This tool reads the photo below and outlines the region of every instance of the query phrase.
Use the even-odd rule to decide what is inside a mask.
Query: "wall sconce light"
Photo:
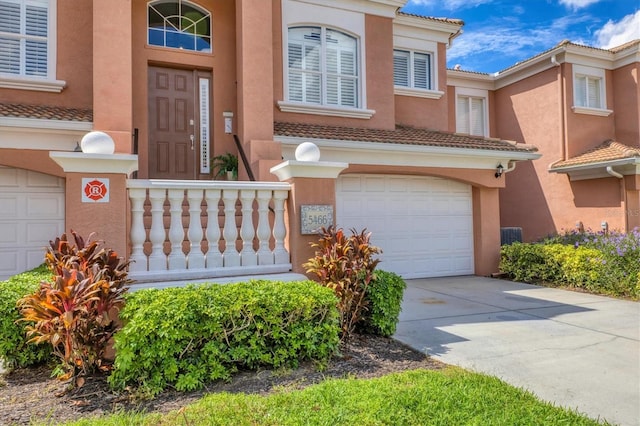
[[[232,123],[233,116],[233,112],[228,111],[224,111],[223,113],[224,121],[224,130],[226,134],[230,134],[233,133],[233,121]]]
[[[504,167],[500,164],[499,164],[496,169],[495,177],[498,178],[500,178],[502,175],[504,171]]]

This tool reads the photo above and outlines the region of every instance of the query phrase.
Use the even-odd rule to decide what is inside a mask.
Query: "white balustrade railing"
[[[287,272],[291,269],[290,257],[284,245],[287,232],[285,225],[284,208],[291,187],[287,183],[153,180],[142,180],[135,179],[126,181],[131,203],[131,227],[130,234],[131,250],[129,271],[132,279],[142,281],[162,281]],[[224,216],[222,230],[219,221],[219,216]],[[237,213],[241,218],[239,228],[236,220]]]

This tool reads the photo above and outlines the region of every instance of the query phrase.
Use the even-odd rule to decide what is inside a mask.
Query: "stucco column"
[[[498,272],[498,268],[500,255],[500,233],[499,200],[499,188],[473,187],[472,191],[473,207],[473,215],[474,221],[473,226],[475,261],[475,274],[481,276],[487,276],[494,272]]]
[[[273,81],[273,41],[272,2],[268,1],[242,0],[236,0],[236,44],[237,66],[237,130],[240,139],[251,164],[262,158],[268,158],[273,157],[273,146],[262,150],[261,146],[273,139],[274,102]],[[254,173],[257,180],[271,180],[268,169],[263,167],[254,168]],[[280,159],[281,155],[273,158]],[[257,153],[252,151],[265,151]]]
[[[128,220],[129,214],[126,182],[128,175],[137,169],[137,155],[117,154],[112,155],[65,152],[51,152],[50,157],[64,170],[66,179],[65,202],[65,228],[68,233],[72,229],[87,239],[91,233],[95,233],[95,238],[104,242],[105,246],[114,250],[122,257],[127,257],[128,239]]]
[[[133,91],[132,80],[132,10],[131,0],[93,0],[93,115],[94,129],[106,132],[112,137],[115,143],[115,151],[121,153],[132,153],[132,95]]]
[[[313,256],[315,251],[309,244],[318,241],[318,234],[303,234],[301,222],[301,205],[331,206],[333,210],[334,225],[335,223],[336,195],[336,180],[340,172],[348,167],[348,163],[291,161],[287,161],[271,168],[271,172],[278,177],[280,181],[285,181],[291,184],[290,196],[287,201],[287,207],[289,223],[289,249],[293,271],[299,273],[307,273],[302,266]]]
[[[625,212],[626,218],[625,222],[626,226],[625,232],[630,232],[634,230],[634,228],[640,228],[640,175],[629,175],[624,177],[625,203]]]

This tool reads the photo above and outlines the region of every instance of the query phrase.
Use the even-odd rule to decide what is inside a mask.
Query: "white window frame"
[[[613,111],[606,108],[606,85],[605,70],[601,68],[597,68],[574,64],[572,67],[573,69],[573,104],[572,109],[575,113],[602,116],[609,116]],[[586,96],[588,100],[588,80],[597,80],[599,83],[599,91],[600,105],[597,107],[592,107],[585,105],[580,105],[578,97],[578,78],[584,78],[587,85],[585,89]]]
[[[426,54],[430,55],[431,69],[431,89],[416,88],[411,86],[407,87],[394,85],[394,94],[402,96],[417,97],[432,99],[440,99],[444,95],[444,91],[439,90],[438,83],[438,65],[437,42],[417,39],[398,35],[394,35],[394,54],[396,50],[411,52],[411,57],[413,57],[413,52],[418,53]]]
[[[166,31],[165,36],[164,45],[151,44],[149,38],[150,29],[149,27],[150,9],[155,7],[156,4],[168,2],[167,1],[157,0],[147,2],[147,19],[146,23],[147,27],[147,45],[153,47],[170,49],[175,50],[183,50],[192,53],[198,53],[209,54],[213,52],[213,15],[209,10],[197,4],[187,0],[172,0],[177,3],[180,11],[182,12],[182,5],[184,4],[201,12],[204,16],[209,18],[209,43],[209,49],[200,50],[169,46],[166,45]],[[167,17],[163,16],[166,22]],[[178,31],[176,32],[180,33],[183,31]],[[181,20],[183,15],[181,13]],[[157,10],[156,13],[160,14]],[[196,21],[192,24],[195,25]],[[198,37],[195,34],[194,37]]]
[[[430,52],[424,52],[398,48],[394,48],[393,54],[394,56],[394,88],[406,88],[418,90],[432,91],[434,86],[433,54]],[[396,53],[401,53],[408,54],[409,59],[408,66],[408,85],[395,85],[395,63]],[[416,87],[416,74],[415,59],[416,55],[422,55],[428,57],[427,78],[427,87]]]
[[[292,0],[282,0],[282,14],[283,90],[284,100],[277,102],[279,109],[283,112],[288,112],[365,119],[369,119],[375,114],[375,110],[367,109],[366,84],[366,70],[364,53],[366,49],[364,13]],[[357,108],[330,105],[295,102],[289,100],[288,46],[288,31],[290,27],[299,27],[301,26],[323,27],[342,32],[356,38],[357,44],[358,82],[358,91],[359,95]]]
[[[0,73],[0,88],[19,89],[60,93],[64,87],[66,83],[63,81],[56,80],[57,44],[56,45],[57,25],[57,0],[1,0],[5,2],[17,4],[21,5],[21,33],[18,37],[22,40],[26,40],[29,37],[24,34],[24,13],[26,9],[26,5],[33,5],[46,6],[48,18],[47,27],[47,71],[45,76],[33,76],[21,74],[4,73]],[[23,65],[23,54],[21,51],[21,68]],[[16,37],[13,33],[7,36]]]
[[[456,123],[456,132],[459,133],[459,123],[460,113],[458,104],[459,98],[477,99],[481,99],[483,106],[483,134],[479,135],[478,134],[468,133],[469,135],[474,136],[489,137],[489,120],[488,97],[488,90],[456,87],[455,93]],[[472,128],[470,121],[469,126],[470,132]],[[471,111],[471,106],[469,110]]]

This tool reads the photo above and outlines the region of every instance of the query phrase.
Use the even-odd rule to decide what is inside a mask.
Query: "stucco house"
[[[471,73],[459,70],[448,70],[448,82],[456,91],[471,90],[486,104],[487,118],[484,135],[508,139],[536,146],[542,155],[541,159],[523,164],[506,176],[507,186],[500,190],[500,218],[503,227],[521,227],[524,240],[535,240],[557,232],[585,229],[629,232],[640,225],[640,89],[638,82],[640,71],[640,39],[608,50],[594,48],[564,41],[550,49],[495,74]]]
[[[308,244],[317,238],[308,227],[330,224],[373,231],[373,242],[383,249],[381,268],[399,273],[408,278],[468,274],[486,275],[497,270],[501,217],[520,225],[519,214],[500,205],[500,196],[512,200],[515,189],[504,190],[507,172],[515,185],[525,182],[540,153],[511,126],[517,119],[500,104],[528,80],[498,87],[522,66],[499,79],[446,70],[446,52],[464,24],[457,20],[416,16],[400,12],[405,0],[154,0],[92,0],[79,7],[74,0],[0,0],[0,279],[40,263],[45,242],[72,228],[87,236],[90,232],[133,260],[132,275],[141,280],[184,279],[302,271],[302,264],[313,253]],[[242,156],[238,182],[212,181],[211,158],[229,152]],[[78,143],[89,131],[104,131],[113,141],[114,153],[77,152]],[[319,162],[295,158],[296,147],[313,141],[320,149]],[[563,62],[560,71],[552,64],[542,76],[554,81],[572,70]],[[555,160],[569,160],[592,146],[590,140]],[[613,106],[615,89],[608,78],[606,98]],[[637,107],[634,128],[624,128],[637,139]],[[622,136],[609,132],[602,140]]]

